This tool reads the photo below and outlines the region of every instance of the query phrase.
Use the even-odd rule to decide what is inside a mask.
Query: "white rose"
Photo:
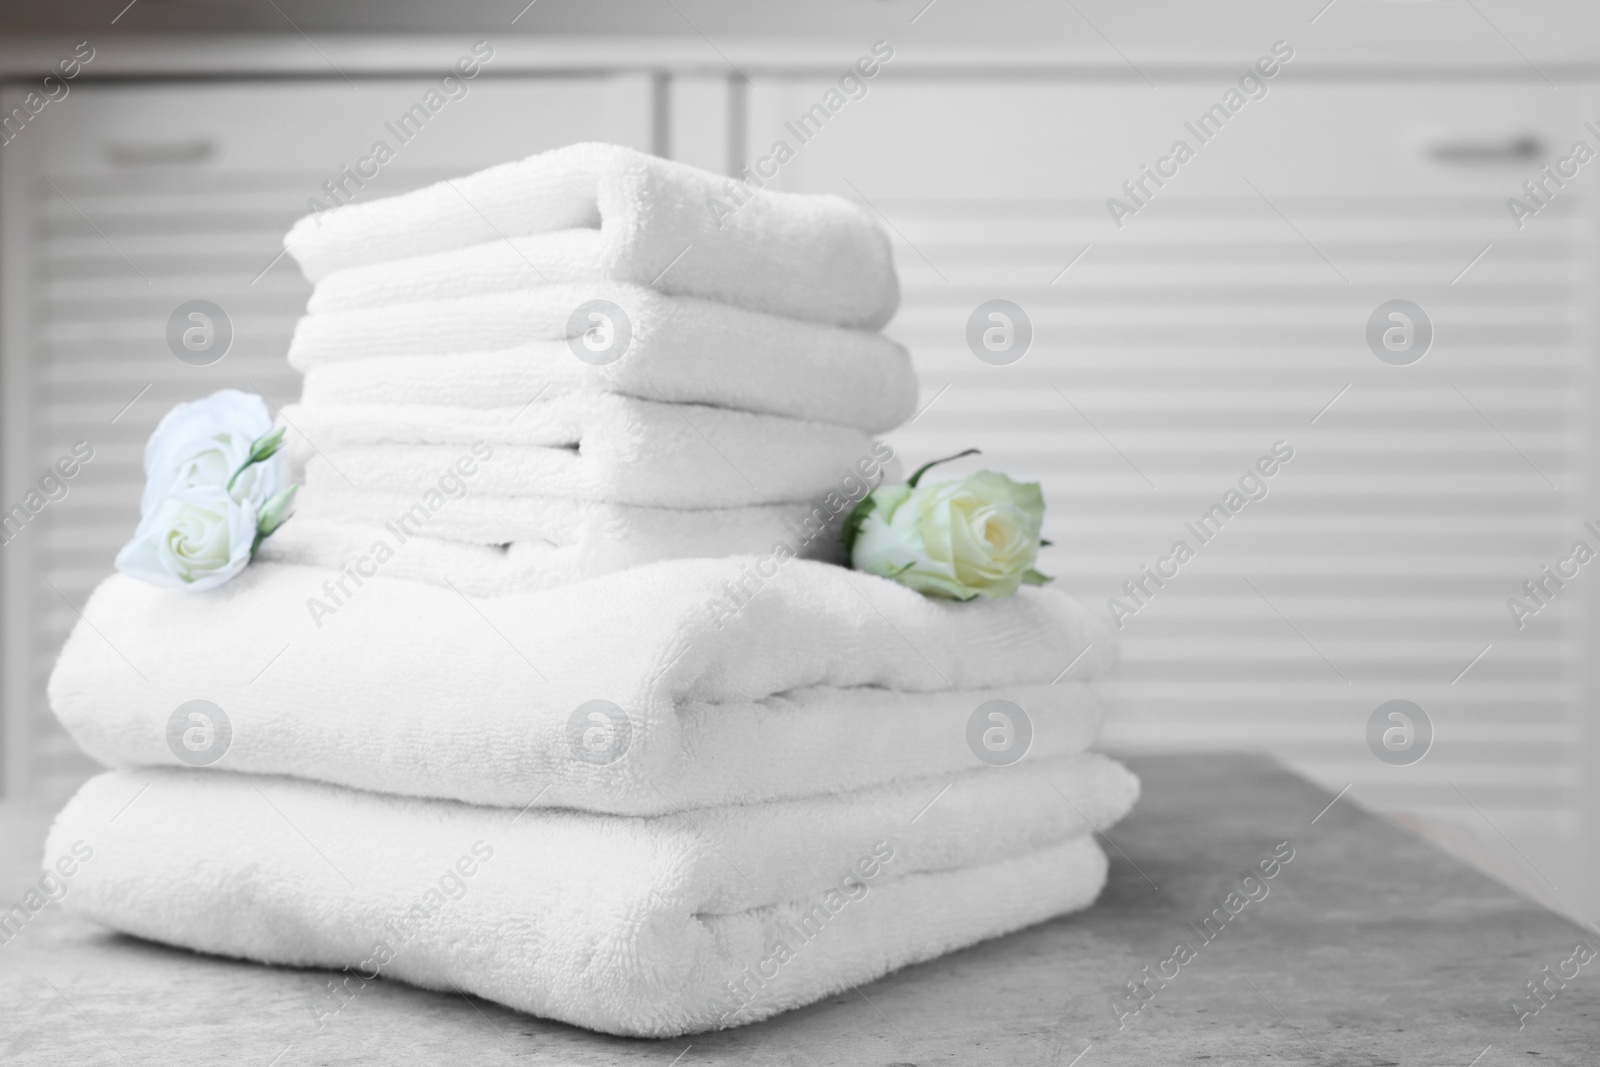
[[[178,405],[162,419],[146,445],[145,458],[146,485],[141,502],[141,515],[148,517],[165,497],[193,487],[224,487],[250,456],[253,443],[273,430],[273,418],[260,395],[224,389],[200,400]],[[248,468],[233,485],[232,497],[257,511],[289,481],[288,459],[281,452]]]
[[[250,561],[257,537],[257,509],[248,503],[238,501],[219,485],[184,488],[158,501],[153,510],[142,519],[134,537],[116,556],[116,567],[121,572],[153,584],[198,592],[213,588],[236,576]]]
[[[1018,483],[999,473],[982,471],[965,478],[922,487],[911,484],[876,487],[864,502],[865,514],[856,527],[850,555],[853,568],[891,579],[930,596],[962,600],[1005,597],[1014,594],[1021,583],[1040,584],[1050,580],[1032,568],[1039,548],[1044,505],[1037,483]]]

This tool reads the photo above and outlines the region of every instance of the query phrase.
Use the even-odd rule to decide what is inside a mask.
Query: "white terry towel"
[[[660,507],[699,508],[738,507],[815,499],[834,489],[859,463],[888,457],[888,447],[851,428],[701,406],[652,402],[610,394],[573,394],[511,408],[479,409],[414,406],[284,407],[292,449],[302,462],[314,453],[353,488],[425,495],[460,461],[475,469],[469,479],[472,490],[499,495],[542,495]]]
[[[634,506],[536,496],[509,497],[470,492],[465,478],[450,480],[446,492],[420,501],[412,494],[356,491],[316,457],[308,462],[310,491],[299,498],[293,520],[262,545],[260,558],[340,570],[383,549],[395,552],[383,569],[387,576],[449,585],[470,596],[498,596],[550,587],[666,560],[772,553],[781,546],[801,558],[846,563],[840,531],[851,508],[877,480],[844,474],[836,490],[814,503],[765,505],[740,508],[684,509]],[[898,478],[899,461],[889,461],[890,481]]]
[[[451,479],[441,497],[417,512],[415,494],[356,490],[315,457],[307,461],[307,478],[316,488],[296,498],[295,523],[329,521],[367,528],[393,526],[392,539],[417,535],[481,546],[505,546],[524,542],[575,551],[577,569],[601,573],[665,559],[727,556],[766,552],[782,541],[804,558],[839,559],[839,528],[847,512],[879,479],[845,472],[834,490],[817,501],[729,508],[683,509],[639,506],[544,496],[501,496],[474,491],[470,478]],[[897,460],[886,465],[888,481],[900,480]],[[277,539],[276,535],[261,546],[268,551]]]
[[[851,789],[978,765],[966,731],[989,700],[1011,700],[1032,723],[1037,755],[1081,751],[1100,715],[1092,696],[1070,683],[1095,677],[1114,661],[1114,640],[1102,613],[1050,589],[1026,589],[1003,601],[936,602],[893,582],[822,563],[742,557],[662,563],[533,593],[472,601],[447,587],[387,578],[371,559],[362,568],[371,578],[259,561],[220,589],[193,596],[114,574],[94,592],[58,661],[48,688],[53,711],[89,755],[116,766],[179,764],[166,732],[180,705],[196,699],[216,703],[232,724],[232,739],[216,768],[291,774],[375,790],[519,807],[529,805],[639,814]]]
[[[439,990],[461,989],[535,1014],[614,1034],[661,1037],[755,1021],[949,951],[1089,905],[1103,884],[1106,861],[1087,830],[1116,822],[1136,800],[1138,782],[1125,768],[1101,756],[984,771],[843,797],[719,809],[653,819],[497,809],[379,795],[292,780],[167,770],[115,772],[92,779],[56,818],[44,855],[93,852],[77,871],[63,906],[117,930],[206,952],[285,965],[352,969]],[[360,1011],[359,977],[347,984],[354,1000],[328,999],[324,1012]]]
[[[441,300],[430,299],[384,308],[309,315],[300,320],[289,348],[290,365],[306,372],[305,403],[439,404],[466,407],[519,406],[541,396],[606,391],[652,400],[705,404],[884,431],[904,421],[914,410],[918,385],[905,349],[880,334],[805,323],[691,298],[670,297],[639,286],[619,283],[586,283]],[[606,363],[609,353],[575,352],[568,337],[583,337],[595,322],[577,310],[597,298],[614,304],[607,343],[619,355]]]
[[[844,563],[840,530],[846,511],[813,526],[814,535],[797,522],[789,529],[774,519],[771,531],[718,527],[713,520],[695,522],[692,516],[766,512],[781,513],[781,509],[721,509],[701,512],[638,508],[630,510],[673,519],[653,531],[641,522],[619,526],[617,537],[596,535],[565,546],[538,540],[509,539],[498,543],[481,543],[483,526],[465,538],[444,538],[429,524],[410,527],[393,522],[356,522],[317,517],[310,500],[296,511],[294,522],[283,527],[261,546],[259,559],[342,570],[385,545],[396,553],[383,570],[390,577],[448,585],[469,596],[492,597],[541,589],[666,560],[740,555],[773,550],[778,544],[790,547],[801,558]],[[404,506],[392,510],[395,517],[404,515]]]
[[[888,238],[862,209],[839,197],[763,191],[730,215],[713,210],[712,200],[728,201],[724,177],[613,145],[576,144],[397,196],[309,216],[297,222],[284,241],[308,278],[319,283],[314,310],[341,301],[394,302],[441,295],[418,258],[430,255],[455,295],[580,280],[613,279],[799,319],[876,330],[890,319],[899,301]],[[470,246],[499,249],[483,257],[452,261],[450,252]],[[451,275],[449,262],[466,273]]]

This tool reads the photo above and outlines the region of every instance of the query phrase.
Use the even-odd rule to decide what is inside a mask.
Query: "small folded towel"
[[[465,407],[505,407],[571,392],[614,392],[649,400],[704,404],[883,431],[911,417],[918,385],[905,349],[882,335],[801,322],[691,298],[669,297],[634,284],[591,283],[447,300],[427,299],[394,307],[310,315],[299,320],[289,351],[290,364],[306,373],[304,403],[438,404]],[[596,364],[607,355],[576,354],[568,337],[582,337],[593,322],[577,310],[593,300],[607,301],[616,359]]]
[[[572,394],[512,408],[476,409],[416,405],[325,407],[292,404],[282,409],[294,453],[303,461],[315,454],[354,489],[423,495],[437,491],[440,479],[456,468],[474,491],[509,496],[533,494],[658,507],[697,508],[738,507],[812,500],[836,489],[842,478],[890,457],[889,447],[852,428],[701,406],[652,402],[610,394]]]
[[[818,501],[730,508],[681,509],[637,506],[557,497],[492,495],[474,490],[470,478],[450,483],[449,490],[425,516],[414,511],[416,495],[355,489],[314,456],[307,461],[307,477],[317,488],[297,498],[294,523],[329,521],[370,528],[388,526],[391,542],[417,535],[481,546],[506,546],[525,542],[575,551],[577,569],[603,573],[658,560],[766,553],[781,541],[803,558],[838,559],[842,552],[838,534],[849,509],[878,482],[877,476],[843,475],[834,490]],[[892,461],[881,468],[890,483],[901,479],[899,462]],[[270,552],[276,535],[261,547]]]
[[[492,597],[547,588],[664,560],[740,555],[772,550],[778,544],[789,546],[800,558],[842,563],[844,554],[839,535],[845,512],[821,526],[816,536],[793,532],[774,521],[770,536],[737,537],[738,530],[716,528],[714,523],[685,521],[653,531],[630,526],[622,539],[598,537],[561,547],[544,541],[511,539],[495,544],[476,543],[484,526],[464,539],[445,538],[429,525],[426,533],[402,538],[403,527],[314,517],[302,506],[293,519],[262,545],[257,559],[341,570],[374,553],[380,543],[396,552],[383,569],[389,577],[447,585],[468,596]],[[669,509],[631,509],[656,515],[687,516],[729,514],[729,510],[672,513]]]
[[[315,311],[346,300],[386,303],[444,295],[441,283],[454,295],[580,280],[613,279],[804,320],[877,330],[893,315],[899,299],[888,238],[863,210],[839,197],[761,191],[736,210],[718,211],[716,201],[731,209],[727,178],[609,144],[576,144],[407,193],[302,218],[286,237],[284,244],[319,290],[311,305]],[[482,253],[452,260],[451,252],[480,245]],[[465,273],[452,276],[450,262]]]
[[[1106,863],[1088,830],[1110,826],[1132,806],[1139,783],[1124,767],[1102,757],[1084,756],[911,783],[842,797],[714,809],[650,819],[494,808],[380,795],[295,780],[181,770],[116,771],[91,780],[57,817],[45,855],[87,854],[62,905],[117,930],[209,953],[285,965],[349,969],[343,993],[312,1003],[319,1021],[340,1010],[359,1012],[361,984],[381,975],[435,990],[464,990],[535,1014],[614,1034],[660,1037],[748,1023],[868,981],[900,967],[1087,906],[1103,885]]]
[[[167,731],[185,702],[206,699],[221,709],[233,728],[217,769],[292,774],[380,791],[498,804],[641,814],[845,790],[977,766],[968,729],[995,724],[979,707],[993,700],[1011,700],[1017,745],[1031,721],[1035,757],[1082,750],[1100,719],[1094,698],[1076,684],[1109,668],[1116,648],[1103,614],[1059,592],[1029,588],[1001,601],[937,602],[893,582],[822,563],[737,557],[661,563],[534,593],[470,600],[450,588],[388,578],[373,558],[339,572],[260,562],[217,591],[193,596],[115,574],[93,593],[54,670],[48,691],[54,712],[87,753],[113,766],[180,764]]]

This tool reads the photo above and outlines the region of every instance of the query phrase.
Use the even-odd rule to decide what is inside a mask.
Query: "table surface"
[[[1095,908],[902,971],[802,1010],[735,1030],[664,1041],[613,1039],[480,1001],[380,981],[318,1031],[312,1011],[327,974],[204,957],[110,933],[50,906],[0,949],[0,1061],[6,1064],[247,1065],[441,1064],[862,1065],[1039,1065],[1043,1067],[1192,1064],[1441,1065],[1593,1065],[1600,1061],[1600,958],[1583,967],[1520,1027],[1513,1001],[1528,1003],[1525,983],[1562,968],[1580,942],[1600,951],[1600,938],[1461,864],[1396,826],[1331,795],[1259,755],[1187,755],[1130,758],[1146,790],[1136,812],[1109,832],[1110,879]],[[8,908],[33,880],[48,812],[0,806],[0,892]],[[1295,858],[1207,944],[1189,926],[1223,905],[1242,874],[1288,840]],[[1182,940],[1194,955],[1121,1029],[1111,1003],[1146,966],[1156,969]]]

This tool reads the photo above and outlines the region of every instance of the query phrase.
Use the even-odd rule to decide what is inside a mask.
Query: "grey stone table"
[[[528,1064],[595,1065],[1034,1065],[1060,1067],[1265,1064],[1502,1066],[1600,1064],[1600,961],[1572,962],[1579,943],[1600,950],[1600,938],[1459,864],[1397,827],[1319,789],[1258,756],[1153,756],[1130,761],[1146,785],[1136,814],[1110,831],[1111,881],[1096,908],[903,971],[800,1011],[733,1031],[658,1042],[605,1037],[474,1000],[379,981],[318,1030],[311,1009],[328,975],[203,957],[104,932],[51,906],[0,949],[0,1063],[161,1065]],[[0,807],[5,839],[0,899],[9,908],[32,880],[47,813]],[[1275,878],[1240,880],[1265,860]],[[1546,992],[1536,1001],[1527,987],[1536,980]],[[1273,869],[1274,850],[1293,859]]]

